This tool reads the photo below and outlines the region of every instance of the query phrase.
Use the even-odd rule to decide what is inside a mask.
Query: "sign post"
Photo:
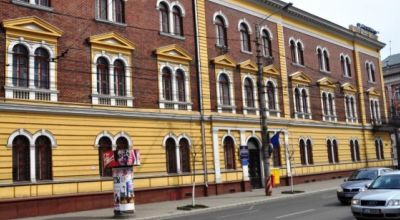
[[[114,186],[114,217],[124,217],[129,216],[135,213],[134,181],[133,166],[140,166],[140,155],[139,151],[135,150],[119,150],[115,152],[111,151],[104,153],[104,162],[106,167],[112,167],[113,180]]]

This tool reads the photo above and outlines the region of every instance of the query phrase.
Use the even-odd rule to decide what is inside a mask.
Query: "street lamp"
[[[264,89],[265,87],[263,77],[263,67],[261,49],[260,37],[261,31],[260,27],[262,24],[264,22],[273,15],[281,11],[287,11],[290,6],[294,5],[291,3],[287,3],[286,5],[270,14],[261,21],[256,24],[256,39],[257,65],[258,69],[257,74],[257,83],[259,103],[260,119],[261,132],[262,142],[262,148],[264,168],[265,186],[265,190],[266,196],[270,196],[272,192],[271,189],[270,164],[270,149],[269,144],[270,146],[270,141],[268,131],[266,108],[266,102],[264,94]],[[272,53],[269,59],[273,60]]]

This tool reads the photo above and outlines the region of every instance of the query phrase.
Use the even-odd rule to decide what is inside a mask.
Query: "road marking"
[[[228,215],[217,217],[217,219],[222,219],[231,217],[236,216],[250,214],[257,212],[259,211],[257,210],[253,210],[251,211],[243,212],[234,214]]]
[[[254,209],[254,205],[250,206],[248,210],[253,210]]]
[[[315,209],[308,209],[310,210],[306,210],[292,213],[288,214],[275,217],[277,219],[278,219],[284,218],[296,215],[303,214],[315,211]]]

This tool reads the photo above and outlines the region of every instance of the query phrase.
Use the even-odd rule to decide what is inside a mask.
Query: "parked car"
[[[354,197],[351,202],[351,209],[353,214],[356,219],[400,219],[400,171],[393,171],[395,172],[386,173],[374,180],[371,184],[366,191],[361,192]]]
[[[340,185],[337,189],[337,197],[339,201],[343,204],[349,204],[352,198],[358,193],[366,188],[366,185],[368,185],[379,176],[383,174],[384,173],[392,171],[393,170],[389,168],[380,167],[376,168],[365,168],[354,171],[347,180],[345,178],[345,182]]]

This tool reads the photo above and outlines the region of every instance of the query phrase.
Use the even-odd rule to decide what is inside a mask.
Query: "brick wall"
[[[184,40],[159,35],[159,13],[156,8],[156,1],[140,0],[126,2],[125,14],[126,26],[122,26],[95,21],[95,0],[75,1],[52,1],[53,12],[29,8],[13,4],[9,1],[1,1],[1,9],[0,20],[32,16],[36,16],[59,28],[64,32],[59,41],[59,53],[69,49],[65,57],[58,60],[58,78],[59,102],[91,103],[91,55],[88,40],[89,36],[110,32],[116,32],[127,38],[134,43],[136,47],[132,57],[132,85],[135,108],[158,108],[158,77],[157,62],[154,52],[156,48],[176,43],[190,53],[193,58],[190,71],[190,89],[194,110],[198,110],[198,89],[197,74],[195,66],[196,55],[195,50],[193,10],[191,1],[180,1],[185,10],[185,16],[183,22],[185,36]],[[4,50],[4,33],[0,32],[1,36],[0,41],[0,52]],[[4,86],[4,68],[0,68],[0,83]],[[4,53],[2,52],[0,58],[4,59]],[[4,97],[3,90],[0,95]]]

